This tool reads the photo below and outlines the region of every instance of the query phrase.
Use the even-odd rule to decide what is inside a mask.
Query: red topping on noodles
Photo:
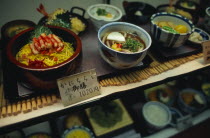
[[[38,67],[44,67],[45,65],[43,61],[44,60],[35,60],[33,61],[29,59],[29,66]]]
[[[50,53],[45,51],[55,51],[59,52],[63,50],[64,44],[60,38],[54,34],[51,34],[47,35],[44,33],[43,33],[37,38],[33,38],[33,40],[31,44],[30,45],[31,51],[32,49],[33,54],[37,54],[41,53],[43,54],[45,53],[49,54]]]

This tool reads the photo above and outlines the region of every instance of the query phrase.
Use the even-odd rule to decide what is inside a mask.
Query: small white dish
[[[188,39],[188,40],[191,44],[195,44],[201,46],[201,44],[202,42],[210,40],[210,37],[208,33],[203,30],[199,28],[195,28],[193,32]],[[200,41],[196,40],[198,39],[202,41]],[[200,37],[201,37],[201,39],[197,38]]]
[[[122,13],[120,9],[119,8],[112,5],[106,4],[97,4],[93,5],[89,7],[88,6],[87,12],[90,17],[90,19],[93,23],[96,29],[97,30],[104,25],[111,22],[115,22],[120,20],[122,16]],[[101,16],[100,17],[97,13],[97,11],[100,9],[104,10],[111,15],[111,17]]]

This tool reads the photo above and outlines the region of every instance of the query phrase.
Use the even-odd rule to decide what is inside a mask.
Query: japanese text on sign
[[[203,48],[204,62],[205,63],[210,63],[210,41],[206,41],[202,43]]]
[[[57,80],[58,87],[60,92],[62,101],[64,105],[65,106],[82,101],[90,98],[100,94],[100,88],[97,79],[96,73],[94,69],[91,70],[77,74],[62,78]]]

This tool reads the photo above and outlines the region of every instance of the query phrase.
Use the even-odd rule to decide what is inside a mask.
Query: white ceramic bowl
[[[203,93],[194,89],[190,88],[186,88],[184,89],[179,92],[178,99],[178,105],[183,112],[187,113],[191,113],[191,114],[200,112],[204,110],[207,106],[207,102],[205,97]],[[202,107],[198,108],[197,108],[193,106],[191,106],[185,103],[182,97],[183,92],[184,93],[191,93],[198,94],[203,101],[204,103]]]
[[[191,21],[184,17],[180,15],[171,13],[161,12],[162,13],[157,13],[152,15],[151,20],[151,33],[152,37],[155,41],[159,42],[161,46],[167,47],[170,48],[174,48],[182,46],[189,37],[190,35],[194,30],[194,26]],[[172,22],[176,25],[184,25],[187,27],[188,31],[187,33],[178,34],[169,32],[163,29],[157,25],[156,26],[155,22],[159,22],[160,21]]]
[[[165,105],[162,103],[154,101],[150,101],[152,102],[148,102],[145,104],[144,105],[142,109],[142,113],[143,117],[146,122],[148,126],[154,129],[158,129],[157,130],[165,127],[171,123],[172,115],[169,108]]]
[[[188,40],[189,42],[187,43],[194,45],[194,46],[198,46],[201,47],[201,44],[202,42],[210,40],[210,37],[208,33],[201,29],[197,28],[195,28],[193,33],[191,34]],[[193,35],[194,32],[198,33],[199,35],[200,33],[201,38],[202,36],[203,41],[192,41],[196,38],[191,38],[191,35]]]
[[[121,19],[122,15],[122,14],[121,10],[117,7],[107,4],[96,4],[94,5],[93,5],[89,7],[88,6],[87,12],[90,17],[90,19],[94,25],[96,29],[97,30],[104,25],[111,22],[119,21]],[[106,18],[102,16],[98,16],[97,11],[100,7],[100,9],[105,9],[105,10],[113,15],[113,17],[111,18]]]
[[[204,26],[207,32],[210,32],[210,7],[208,7],[208,9],[207,7],[205,11],[206,13],[206,14],[204,18]]]
[[[151,39],[150,35],[142,28],[133,24],[122,22],[111,22],[113,23],[109,23],[101,27],[98,32],[98,41],[99,51],[102,58],[109,64],[113,67],[119,69],[124,69],[133,67],[140,63],[144,58],[146,56],[147,52],[151,45],[152,40]],[[116,51],[107,46],[103,43],[101,39],[105,34],[106,33],[110,32],[112,31],[123,31],[131,33],[136,33],[144,42],[146,46],[146,48],[145,49],[139,52],[133,53],[127,53]]]

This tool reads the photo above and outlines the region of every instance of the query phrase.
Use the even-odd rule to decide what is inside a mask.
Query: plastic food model
[[[163,92],[159,92],[160,91],[162,90],[160,90],[158,91],[159,93],[159,97],[160,101],[164,103],[168,103],[170,99],[170,97],[168,93],[164,91]]]
[[[73,126],[73,127],[66,130],[65,129],[63,136],[62,134],[62,138],[94,138],[94,136],[92,132],[86,127],[82,126]]]
[[[142,51],[145,47],[145,45],[142,39],[139,37],[137,35],[125,32],[112,32],[105,34],[102,38],[102,42],[107,46],[113,49],[114,50],[121,52],[128,53],[133,53]]]
[[[31,27],[32,26],[26,25],[15,25],[11,27],[6,30],[9,37],[11,38],[22,31],[27,29]]]
[[[193,2],[189,1],[183,1],[185,2],[181,2],[180,5],[181,6],[185,8],[195,10],[196,8],[196,6]]]
[[[99,125],[103,127],[108,127],[108,128],[113,126],[118,122],[122,120],[122,113],[123,113],[121,108],[116,102],[112,101],[109,103],[93,107],[90,110],[90,117]]]
[[[201,43],[203,41],[203,37],[197,32],[194,32],[190,35],[189,40],[190,40],[194,42]]]
[[[207,96],[210,97],[210,83],[206,83],[202,84],[202,89]]]
[[[98,8],[96,12],[96,15],[94,15],[98,18],[105,19],[113,19],[114,17],[114,15],[108,12],[104,9],[100,8]]]
[[[193,17],[192,16],[190,13],[181,9],[178,9],[172,6],[170,6],[166,8],[166,12],[171,13],[173,13],[181,15],[191,20],[192,20]]]
[[[30,42],[21,48],[19,52],[16,54],[16,58],[19,62],[29,66],[39,67],[43,67],[52,66],[63,62],[70,58],[74,53],[74,50],[71,43],[65,42],[60,38],[54,34],[53,34],[49,28],[42,26],[40,26],[36,28],[32,34],[32,38],[31,42]]]
[[[182,93],[181,96],[185,104],[192,107],[200,109],[198,108],[200,108],[204,107],[204,103],[205,105],[204,101],[199,94],[187,92],[186,93]]]
[[[174,93],[169,89],[164,88],[163,90],[163,88],[159,88],[159,89],[149,92],[148,96],[148,100],[153,101],[158,101],[168,105],[172,104],[174,99]]]
[[[84,31],[86,27],[84,23],[79,19],[76,17],[70,17],[70,15],[68,11],[64,9],[60,8],[56,9],[53,13],[49,14],[46,11],[43,5],[41,4],[39,8],[36,9],[41,13],[46,17],[47,17],[46,24],[51,25],[63,27],[69,29],[75,33],[78,34],[83,31]]]
[[[180,34],[185,33],[189,32],[188,31],[187,27],[184,25],[176,25],[172,22],[160,21],[161,22],[156,22],[157,25],[163,29],[169,32],[174,33]]]

